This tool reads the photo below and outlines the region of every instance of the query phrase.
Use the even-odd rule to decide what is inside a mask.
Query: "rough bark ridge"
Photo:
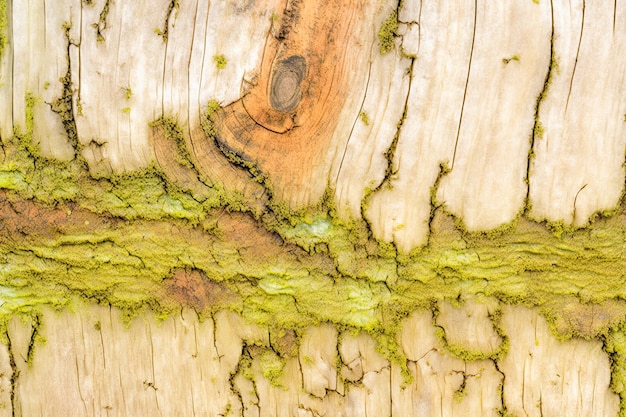
[[[626,307],[624,303],[626,256],[626,203],[624,199],[626,104],[620,94],[626,86],[626,6],[623,2],[526,0],[508,4],[483,0],[400,2],[264,0],[210,2],[182,1],[62,0],[52,6],[44,0],[0,1],[0,278],[2,339],[0,386],[5,415],[362,415],[563,415],[626,415]]]

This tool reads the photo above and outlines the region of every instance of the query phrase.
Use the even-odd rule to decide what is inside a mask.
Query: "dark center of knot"
[[[306,62],[304,58],[296,55],[280,61],[275,66],[272,78],[270,93],[270,102],[272,107],[276,110],[284,112],[290,112],[298,105],[302,97],[300,86],[306,74]]]

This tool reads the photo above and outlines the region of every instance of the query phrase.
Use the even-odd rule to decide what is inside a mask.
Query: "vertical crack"
[[[7,341],[7,348],[9,359],[9,363],[11,368],[10,389],[10,395],[11,417],[21,417],[21,408],[17,400],[16,390],[20,372],[17,367],[12,347],[12,343],[11,338],[8,332],[6,333]]]
[[[366,192],[361,205],[361,214],[362,218],[365,218],[364,213],[364,207],[367,207],[369,198],[376,192],[383,188],[383,186],[391,186],[391,182],[398,169],[394,163],[395,153],[401,131],[408,113],[408,104],[413,76],[413,71],[415,60],[415,58],[410,58],[410,65],[407,71],[409,78],[409,84],[404,104],[403,114],[398,122],[396,132],[390,145],[384,155],[387,161],[387,166],[385,170],[384,178],[378,186],[372,190]]]
[[[107,18],[110,8],[110,4],[111,0],[106,0],[106,1],[99,15],[99,19],[97,23],[93,23],[92,26],[96,31],[96,38],[98,42],[104,42],[105,40],[104,36],[104,32],[107,28]]]
[[[83,26],[85,20],[83,15],[84,11],[83,5],[81,2],[79,17],[80,17],[79,32],[79,38],[77,50],[78,72],[78,78],[77,85],[76,98],[77,116],[83,116],[82,106],[81,91],[81,80],[83,80],[82,71],[81,49],[80,46],[82,43]]]
[[[152,388],[155,399],[156,406],[160,416],[162,416],[161,410],[159,405],[158,392],[157,394],[158,389],[156,383],[155,375],[154,354],[154,346],[150,324],[148,323],[146,324],[150,343],[151,367],[151,376],[152,380],[150,382],[144,381],[144,385],[148,388]]]
[[[368,74],[363,99],[361,100],[360,111],[359,115],[357,115],[352,125],[352,127],[348,136],[348,141],[344,150],[334,183],[338,183],[347,151],[348,143],[354,132],[355,127],[361,118],[365,124],[369,124],[365,121],[367,120],[367,116],[363,109],[364,104],[367,97],[371,76],[372,63],[370,61],[368,69]],[[365,114],[365,120],[363,120],[363,114]],[[372,47],[376,44],[373,42]]]
[[[577,209],[576,205],[579,194],[588,186],[588,184],[584,184],[578,191],[575,196],[573,204],[572,219],[573,224],[576,220],[576,213]],[[593,315],[591,319],[593,320]]]
[[[499,385],[498,392],[500,397],[501,405],[501,410],[499,415],[504,416],[509,416],[510,414],[507,409],[505,401],[504,394],[505,381],[506,377],[504,373],[499,367],[498,360],[492,358],[492,363],[493,363],[497,373],[501,375],[501,381]]]
[[[78,46],[70,39],[70,33],[71,23],[65,23],[63,26],[67,43],[67,67],[66,74],[59,80],[63,85],[61,96],[56,99],[51,103],[48,104],[53,112],[59,115],[64,129],[71,145],[77,151],[79,147],[77,129],[76,123],[74,117],[72,81],[71,72],[71,58],[70,49],[73,45]]]
[[[167,65],[168,45],[170,21],[175,10],[178,10],[179,6],[178,0],[171,0],[168,6],[165,19],[163,25],[163,29],[157,29],[156,31],[157,35],[161,36],[165,45],[163,59],[163,64],[162,79],[161,83],[162,87],[161,102],[161,114],[163,114],[165,109],[165,81]],[[174,14],[174,18],[177,16]],[[130,142],[132,145],[132,140]]]
[[[221,359],[224,355],[220,354],[217,341],[217,325],[216,318],[214,314],[212,314],[211,321],[212,321],[213,335],[213,344],[218,360],[222,361],[221,360]]]
[[[200,98],[202,93],[203,79],[205,72],[205,68],[207,64],[206,60],[207,56],[207,39],[209,39],[208,34],[208,30],[210,23],[209,17],[211,9],[211,2],[209,1],[206,13],[206,18],[204,24],[204,31],[202,39],[204,40],[204,45],[202,55],[200,75],[198,93],[199,115],[199,119],[203,120],[202,107],[205,103],[200,102]],[[194,154],[196,154],[195,151],[194,149]],[[193,141],[192,146],[193,148]]]
[[[179,5],[178,0],[171,0],[168,7],[165,17],[163,29],[155,29],[156,34],[162,37],[164,42],[168,42],[167,41],[169,35],[170,20],[174,11],[178,9]]]
[[[196,409],[194,396],[193,391],[193,389],[191,389],[190,392],[192,408],[192,416],[194,417],[196,416],[195,409]]]
[[[572,76],[570,82],[569,89],[565,109],[565,113],[567,113],[569,103],[571,94],[576,72],[578,62],[579,58],[580,50],[583,37],[585,24],[585,7],[586,5],[585,0],[583,0],[582,7],[582,13],[580,34],[577,49],[576,56],[572,72]]]
[[[27,355],[26,359],[28,366],[31,366],[34,357],[35,345],[41,338],[39,334],[39,329],[41,325],[41,318],[39,314],[34,314],[32,317],[32,331],[31,336],[27,350]]]
[[[107,370],[106,369],[106,359],[104,343],[104,339],[102,334],[101,325],[102,324],[96,323],[99,325],[95,326],[95,328],[98,332],[100,337],[101,345],[101,350],[103,361],[103,369]]]
[[[193,125],[192,120],[192,116],[190,110],[191,105],[192,101],[191,92],[191,78],[192,62],[194,54],[193,52],[196,41],[196,23],[197,21],[199,4],[196,2],[196,7],[194,11],[192,28],[191,33],[191,44],[189,48],[189,57],[187,63],[187,79],[186,81],[187,85],[187,89],[186,93],[187,97],[187,103],[186,105],[187,109],[186,114],[187,112],[188,137],[191,137],[192,132],[191,131]],[[201,120],[201,116],[199,113],[197,121]],[[198,85],[198,91],[201,91],[201,87]],[[191,144],[191,140],[187,142]]]
[[[238,400],[241,405],[241,413],[240,417],[244,417],[245,415],[246,405],[244,401],[243,396],[240,390],[236,385],[235,378],[239,375],[238,370],[234,372],[236,373],[231,374],[229,378],[229,382],[230,388],[232,392]]]
[[[450,166],[450,170],[452,170],[455,162],[459,139],[461,130],[465,104],[466,100],[468,87],[471,74],[472,62],[475,43],[477,24],[478,5],[477,4],[478,0],[475,0],[474,3],[475,9],[473,27],[472,42],[470,52],[467,75],[463,97],[462,101],[459,121],[455,143],[452,161]]]
[[[431,241],[432,231],[432,224],[436,213],[438,208],[445,204],[437,201],[437,195],[440,184],[443,177],[449,173],[451,169],[446,163],[442,162],[439,166],[439,172],[433,184],[430,188],[430,212],[428,222],[428,235],[427,239],[426,246],[430,245]]]
[[[551,25],[550,46],[550,58],[548,67],[544,81],[543,87],[537,98],[535,108],[533,129],[529,137],[530,143],[527,160],[526,174],[525,181],[527,185],[526,203],[524,209],[526,213],[530,211],[531,206],[530,201],[530,195],[531,185],[530,177],[532,161],[535,155],[534,151],[536,139],[543,139],[544,129],[540,119],[540,115],[542,103],[546,98],[555,73],[558,71],[558,63],[556,57],[554,44],[555,40],[554,8],[552,0],[550,0]]]
[[[388,416],[393,416],[393,400],[395,389],[394,391],[393,378],[392,365],[390,361],[389,363],[389,412]]]
[[[83,395],[80,384],[80,372],[79,367],[78,358],[79,357],[75,356],[75,366],[77,381],[77,388],[79,395],[80,398],[83,404],[85,415],[88,415],[87,401]]]
[[[47,42],[47,20],[45,17],[47,16],[46,9],[46,1],[44,0],[43,3],[43,17],[44,15],[43,24],[43,34],[44,46]]]
[[[525,388],[526,376],[526,358],[524,358],[523,366],[522,371],[522,378],[521,397],[522,409],[526,415],[527,416],[528,416],[528,412],[526,411],[525,404],[526,392]]]
[[[616,23],[617,7],[617,0],[614,0],[613,11],[613,34],[615,34]]]

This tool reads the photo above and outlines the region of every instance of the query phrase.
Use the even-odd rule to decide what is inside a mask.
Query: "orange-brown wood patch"
[[[273,183],[275,195],[294,206],[313,201],[321,196],[326,186],[325,159],[350,83],[351,61],[350,44],[356,41],[352,32],[364,14],[364,2],[360,0],[346,2],[332,1],[304,1],[294,0],[287,5],[280,28],[267,42],[257,84],[240,100],[218,111],[214,118],[219,144],[257,167]]]

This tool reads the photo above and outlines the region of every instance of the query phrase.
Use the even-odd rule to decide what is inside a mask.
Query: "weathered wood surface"
[[[91,308],[78,313],[45,311],[40,318],[45,324],[37,329],[37,337],[45,337],[46,343],[31,344],[33,326],[16,319],[8,327],[10,347],[1,349],[3,415],[98,416],[159,415],[167,416],[226,415],[288,417],[295,416],[499,416],[505,410],[512,416],[616,416],[620,399],[609,390],[610,365],[599,341],[572,340],[559,343],[536,311],[518,307],[503,307],[500,331],[511,347],[503,358],[464,360],[450,356],[436,329],[430,311],[416,312],[403,321],[398,339],[407,357],[406,371],[377,352],[375,339],[365,333],[338,332],[332,325],[309,327],[298,341],[292,332],[273,333],[271,329],[247,324],[235,313],[223,311],[201,320],[192,309],[184,309],[162,323],[149,314],[126,327],[118,310],[105,307]],[[447,315],[463,315],[463,319],[446,322],[439,330],[443,331],[448,342],[471,322],[476,324],[470,348],[477,353],[491,353],[481,345],[496,330],[482,305],[470,302],[461,307],[447,307]],[[8,398],[12,384],[14,399]],[[493,310],[501,307],[491,300]]]
[[[626,225],[624,161],[626,154],[626,2],[622,0],[402,1],[223,0],[219,1],[33,0],[0,0],[0,335],[0,394],[6,415],[91,415],[398,416],[421,415],[608,416],[626,413]]]
[[[390,52],[381,56],[377,31],[396,6],[383,1],[321,2],[278,1],[156,2],[66,1],[49,8],[38,0],[14,2],[5,0],[8,16],[1,70],[0,100],[3,109],[0,128],[3,138],[28,129],[26,96],[34,98],[32,135],[44,155],[70,160],[79,151],[96,174],[118,173],[143,167],[155,160],[155,145],[149,141],[149,123],[165,115],[178,121],[186,139],[197,145],[203,110],[211,99],[226,107],[219,113],[216,140],[255,168],[272,183],[273,196],[295,208],[316,203],[329,188],[342,219],[367,217],[377,238],[396,243],[405,252],[427,242],[432,197],[461,219],[469,230],[487,230],[509,223],[524,209],[531,217],[583,226],[595,212],[615,208],[624,187],[625,107],[623,95],[626,67],[626,7],[622,1],[519,1],[503,4],[486,1],[436,2],[404,1],[397,12],[398,26]],[[74,120],[79,149],[73,149],[52,103],[64,94],[68,100],[55,108]],[[207,157],[195,145],[190,152],[200,166]],[[288,104],[278,104],[272,95],[285,88]],[[450,169],[430,196],[443,163]]]

